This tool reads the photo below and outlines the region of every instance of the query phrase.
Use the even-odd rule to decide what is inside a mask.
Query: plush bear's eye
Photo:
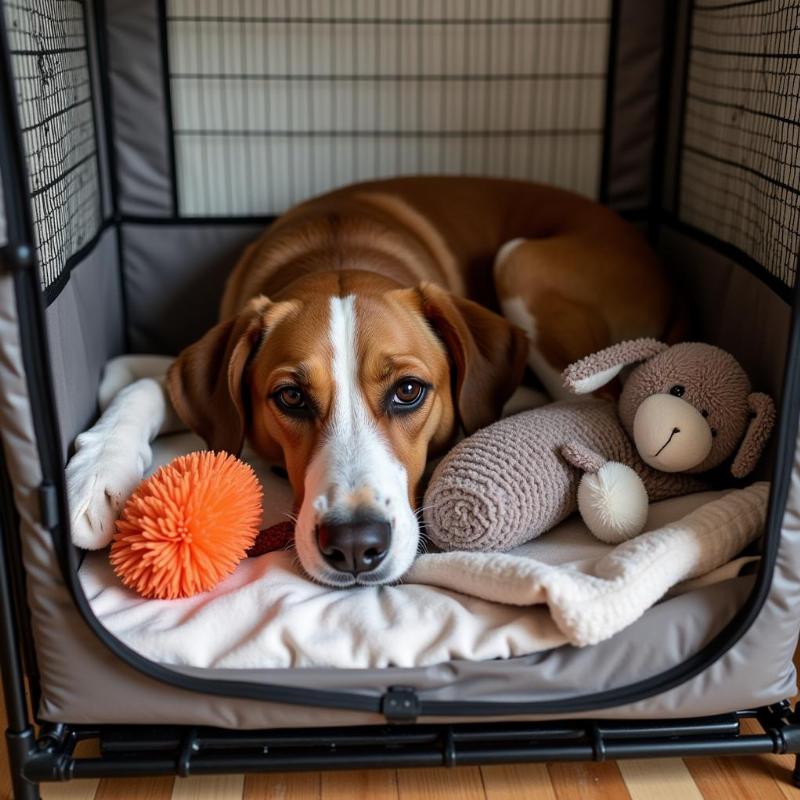
[[[681,385],[674,385],[669,390],[671,394],[677,397],[682,397],[685,393],[685,387]]]
[[[709,417],[707,416],[709,415],[707,410],[703,409],[701,412],[701,415],[705,418]]]

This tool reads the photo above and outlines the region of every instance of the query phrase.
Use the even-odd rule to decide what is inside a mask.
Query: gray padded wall
[[[682,296],[686,298],[693,325],[692,337],[713,343],[734,353],[750,376],[753,384],[758,390],[768,392],[778,401],[781,395],[784,372],[784,364],[791,320],[791,307],[769,287],[745,269],[713,249],[665,225],[659,233],[658,251],[677,280]]]
[[[255,225],[224,225],[210,221],[202,226],[183,226],[127,224],[123,226],[125,261],[124,279],[129,312],[128,325],[131,352],[175,354],[198,338],[216,322],[225,279],[244,246],[257,236],[262,227]]]
[[[106,229],[97,245],[81,263],[76,265],[63,289],[46,311],[46,318],[59,424],[62,440],[61,445],[65,460],[70,446],[76,435],[87,428],[97,415],[97,390],[102,369],[107,361],[124,350],[124,317],[122,310],[116,229]]]
[[[607,184],[604,201],[615,208],[623,210],[647,209],[651,199],[653,156],[657,133],[660,83],[664,45],[665,0],[620,0],[616,36],[617,40],[615,56],[610,64],[614,77],[612,84],[610,126],[608,147]]]
[[[169,140],[158,10],[158,3],[153,0],[106,0],[105,7],[113,119],[112,124],[116,154],[119,210],[122,215],[153,217],[172,216],[172,171],[168,145]]]

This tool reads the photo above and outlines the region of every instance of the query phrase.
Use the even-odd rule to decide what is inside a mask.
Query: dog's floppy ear
[[[752,415],[741,444],[731,466],[731,473],[736,478],[742,478],[749,474],[755,467],[764,449],[775,422],[776,414],[774,403],[768,395],[761,393],[751,393],[748,397],[748,406]]]
[[[182,351],[168,371],[167,386],[174,408],[183,422],[206,441],[210,449],[226,451],[238,456],[243,446],[246,428],[246,415],[242,387],[242,379],[246,365],[266,326],[265,314],[271,303],[262,296],[254,299],[236,316],[215,326],[199,340]]]
[[[468,434],[497,420],[505,403],[521,381],[528,351],[528,341],[524,332],[501,316],[472,301],[456,296],[433,284],[420,284],[417,290],[421,302],[422,312],[449,352],[454,368],[454,398],[463,428]]]
[[[562,378],[565,388],[575,394],[587,394],[595,391],[613,380],[625,367],[640,361],[644,361],[668,349],[668,345],[651,338],[643,338],[618,343],[588,356],[568,366],[562,373]]]

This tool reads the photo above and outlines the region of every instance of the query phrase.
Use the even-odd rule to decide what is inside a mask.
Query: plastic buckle
[[[422,705],[421,701],[412,687],[390,687],[381,699],[381,712],[389,723],[407,722],[414,722],[421,713]]]

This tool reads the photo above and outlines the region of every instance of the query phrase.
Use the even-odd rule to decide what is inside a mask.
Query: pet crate
[[[0,112],[0,429],[3,447],[0,651],[16,797],[36,798],[38,782],[95,776],[476,763],[669,755],[800,751],[800,724],[786,699],[795,693],[794,649],[800,624],[800,479],[795,463],[800,382],[800,329],[794,297],[800,232],[800,4],[791,0],[434,0],[237,0],[2,0]],[[63,474],[71,441],[94,419],[100,370],[110,357],[125,352],[174,353],[210,326],[224,279],[241,247],[288,205],[327,188],[370,177],[411,173],[480,174],[552,182],[597,198],[644,227],[691,300],[702,337],[735,353],[758,385],[780,400],[779,428],[770,457],[771,498],[758,573],[668,599],[614,639],[586,649],[564,647],[535,656],[483,663],[462,661],[415,669],[208,670],[166,667],[139,657],[98,624],[76,577],[80,557],[70,543]],[[99,737],[100,756],[77,758],[75,742]],[[765,732],[745,735],[738,724],[744,716],[757,716]],[[37,731],[26,704],[27,682]]]

